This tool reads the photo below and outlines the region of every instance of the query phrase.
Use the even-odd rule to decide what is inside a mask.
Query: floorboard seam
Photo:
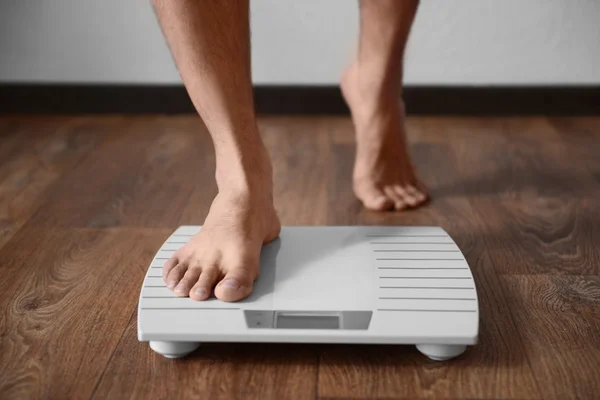
[[[97,146],[96,142],[88,151],[88,152],[81,157],[79,161],[72,166],[68,170],[62,171],[52,184],[47,188],[37,203],[30,212],[24,219],[22,224],[11,236],[4,244],[0,245],[0,251],[23,229],[32,218],[48,201],[49,196],[55,192],[58,184],[67,174],[73,170],[93,153]],[[48,135],[54,135],[64,127],[60,126]],[[41,163],[45,169],[48,166],[44,163]],[[26,188],[22,189],[26,191]]]
[[[35,208],[25,219],[23,225],[19,229],[13,236],[17,234],[20,230],[24,228],[27,224],[40,210],[44,206],[48,203],[50,198],[58,191],[57,187],[65,178],[67,176],[74,171],[86,160],[96,151],[99,146],[99,142],[95,142],[91,147],[85,154],[81,156],[79,160],[73,164],[70,168],[66,170],[61,172],[54,182],[49,186],[41,199]],[[59,127],[51,134],[54,134],[63,127]]]
[[[535,384],[536,389],[540,397],[543,398],[543,392],[541,391],[540,384],[538,380],[537,376],[530,360],[529,355],[523,342],[522,337],[520,333],[517,334],[518,340],[520,345],[523,350],[526,361],[527,359],[527,364],[532,374]],[[514,314],[512,309],[507,302],[508,310],[512,321],[516,328],[516,326]],[[498,281],[500,284],[500,290],[506,301],[507,297],[504,288],[503,282],[499,278]],[[492,260],[490,260],[494,269],[495,267]]]
[[[499,283],[500,287],[499,289],[509,313],[511,322],[515,328],[517,326],[514,315],[511,308],[505,291],[494,261],[490,255],[488,247],[488,243],[486,239],[482,237],[483,245],[483,253],[480,255],[487,258],[491,266],[490,273],[494,275],[495,280]],[[487,228],[485,218],[482,218],[481,213],[472,200],[472,196],[466,196],[467,203],[472,212],[472,217],[475,223],[483,228]],[[517,334],[519,345],[525,354],[528,366],[532,375],[538,397],[543,397],[542,391],[540,389],[539,383],[533,369],[528,355],[525,349],[521,334]],[[456,155],[455,148],[451,147],[452,158],[454,159],[456,166]],[[461,183],[461,188],[464,194],[465,192],[465,187]]]
[[[315,371],[315,380],[314,395],[314,399],[316,400],[320,399],[319,394],[319,377],[320,373],[321,355],[321,349],[317,350],[317,361]]]
[[[135,309],[131,315],[124,327],[123,331],[111,353],[109,358],[106,363],[91,394],[90,395],[89,400],[92,400],[94,397],[96,392],[102,381],[106,371],[112,360],[116,351],[120,344],[127,330],[135,315]]]
[[[507,307],[511,321],[514,327],[518,326],[515,320],[515,316],[508,300],[507,294],[505,291],[503,283],[499,276],[505,275],[507,274],[499,274],[495,263],[493,259],[489,254],[488,244],[484,237],[483,242],[484,256],[487,257],[491,267],[491,271],[494,275],[496,280],[500,286],[500,292]],[[541,390],[534,368],[533,368],[524,344],[523,339],[519,331],[517,329],[517,336],[519,344],[524,353],[524,355],[533,378],[537,392],[540,397],[543,397],[543,393]],[[480,216],[478,209],[472,204],[470,199],[467,199],[474,213],[474,217],[482,226],[486,227],[485,221]],[[518,274],[509,274],[512,276],[518,276]],[[529,274],[520,274],[524,276]]]

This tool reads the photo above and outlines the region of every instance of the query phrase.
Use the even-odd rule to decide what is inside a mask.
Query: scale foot
[[[463,353],[466,349],[466,345],[447,345],[425,344],[419,344],[415,346],[420,352],[429,358],[436,361],[445,361],[458,356]]]
[[[173,359],[180,358],[184,357],[196,350],[200,346],[200,342],[174,342],[154,341],[150,341],[149,346],[157,353],[162,355],[167,358]]]

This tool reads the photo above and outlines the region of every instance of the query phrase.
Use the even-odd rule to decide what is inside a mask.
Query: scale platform
[[[201,302],[175,296],[162,280],[162,267],[172,254],[200,230],[201,226],[180,226],[165,242],[152,260],[141,290],[138,309],[138,340],[149,344],[154,351],[168,358],[179,358],[193,352],[204,342],[237,342],[383,344],[415,345],[419,351],[434,360],[445,360],[461,355],[468,346],[478,343],[479,313],[477,292],[471,271],[461,251],[449,235],[440,227],[336,226],[312,227],[283,227],[279,238],[262,247],[260,273],[250,297],[238,302],[223,302],[213,297]]]

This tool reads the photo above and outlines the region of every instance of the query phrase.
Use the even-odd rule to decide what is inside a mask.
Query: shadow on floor
[[[204,344],[197,351],[180,362],[190,362],[231,363],[238,366],[251,365],[305,365],[309,366],[318,364],[320,368],[363,368],[436,366],[449,368],[460,367],[516,367],[527,363],[525,355],[515,335],[512,343],[495,342],[498,338],[483,336],[479,344],[468,348],[464,353],[454,359],[443,362],[431,360],[422,354],[413,345],[317,344],[219,343]]]

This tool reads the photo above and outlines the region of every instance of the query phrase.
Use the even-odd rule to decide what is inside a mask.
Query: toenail
[[[195,292],[196,295],[203,297],[206,295],[206,289],[204,288],[196,288],[194,292]]]
[[[229,279],[222,282],[222,286],[235,289],[238,289],[240,286],[237,280],[233,279]]]
[[[181,284],[177,286],[174,290],[179,292],[183,292],[185,289],[184,285]]]
[[[167,286],[170,288],[173,288],[177,283],[177,281],[170,281]]]

